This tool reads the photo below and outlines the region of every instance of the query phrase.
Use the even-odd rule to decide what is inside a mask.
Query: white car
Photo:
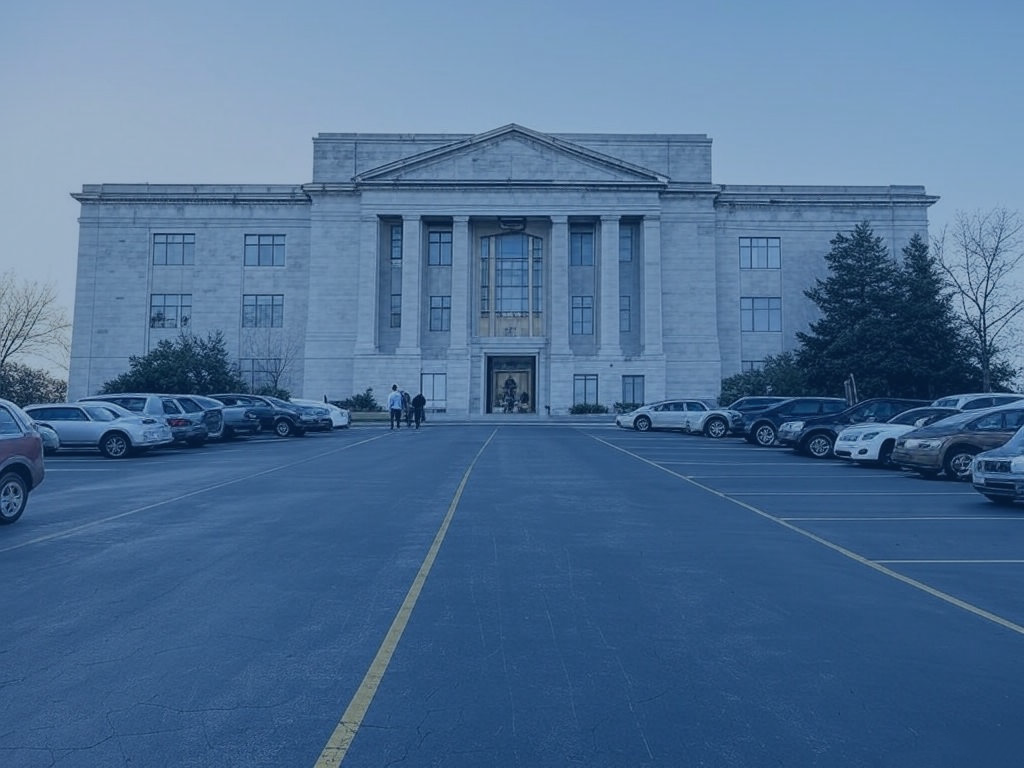
[[[928,406],[910,409],[898,414],[885,422],[863,423],[850,426],[840,431],[836,439],[833,452],[836,457],[855,462],[865,462],[876,463],[883,466],[892,466],[891,457],[897,438],[920,427],[931,424],[961,412],[956,408]]]
[[[711,410],[706,403],[699,400],[665,400],[641,406],[633,411],[617,415],[615,422],[617,426],[644,432],[654,429],[668,429],[694,431],[689,425],[694,424],[708,416]],[[728,432],[728,424],[725,431]]]
[[[173,439],[171,428],[163,421],[148,415],[131,412],[113,403],[95,401],[89,402],[40,404],[27,406],[24,410],[35,421],[51,428],[58,434],[61,448],[97,448],[107,458],[123,458],[146,451],[150,448],[171,443]]]
[[[346,409],[340,407],[328,402],[324,402],[306,399],[291,398],[290,402],[300,405],[324,408],[328,410],[332,424],[332,429],[347,428],[350,426],[351,420],[350,412]]]

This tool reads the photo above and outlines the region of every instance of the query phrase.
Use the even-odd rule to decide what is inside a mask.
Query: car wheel
[[[766,447],[770,447],[775,443],[776,437],[776,431],[773,425],[769,423],[764,423],[759,425],[753,430],[754,440],[759,446]]]
[[[707,420],[704,427],[704,433],[706,437],[717,439],[725,437],[728,433],[728,426],[725,420],[719,417],[712,417]]]
[[[17,472],[10,471],[0,476],[0,524],[11,524],[18,520],[24,510],[27,503],[29,492],[26,482]]]
[[[645,432],[650,430],[652,425],[651,419],[646,416],[639,416],[634,422],[634,428],[638,431]]]
[[[294,431],[292,424],[286,419],[280,419],[274,423],[274,433],[280,437],[289,437]]]
[[[987,494],[983,494],[988,500],[999,506],[1011,506],[1014,500],[1010,497]]]
[[[104,435],[100,442],[99,448],[104,457],[111,459],[116,459],[125,458],[129,455],[131,447],[130,441],[123,433],[117,432],[114,432]]]
[[[970,479],[971,475],[971,468],[976,451],[970,447],[962,446],[956,446],[948,452],[944,461],[944,468],[947,478],[958,481],[965,481]]]
[[[877,462],[879,466],[886,468],[892,468],[895,466],[892,461],[892,454],[894,447],[894,441],[887,441],[880,448]]]
[[[821,459],[831,457],[833,448],[833,440],[826,434],[815,434],[808,439],[804,444],[804,449],[807,454],[815,458]]]

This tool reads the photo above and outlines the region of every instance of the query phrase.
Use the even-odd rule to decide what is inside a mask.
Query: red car
[[[44,480],[43,441],[28,415],[12,402],[0,398],[0,524],[10,524],[18,520],[24,511],[30,492]]]

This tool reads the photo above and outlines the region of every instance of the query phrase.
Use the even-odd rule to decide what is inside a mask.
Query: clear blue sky
[[[1024,4],[1008,0],[932,3],[872,0],[855,3],[775,1],[745,2],[522,0],[442,0],[438,2],[256,2],[8,0],[0,8],[0,207],[3,240],[0,271],[12,266],[24,277],[54,282],[69,315],[73,304],[79,205],[68,196],[86,183],[301,183],[311,180],[312,138],[318,132],[481,132],[512,122],[545,132],[650,132],[707,133],[713,140],[713,180],[725,184],[920,184],[943,199],[931,209],[932,236],[959,210],[986,210],[999,205],[1023,212],[1024,63],[1018,38],[1024,26]]]

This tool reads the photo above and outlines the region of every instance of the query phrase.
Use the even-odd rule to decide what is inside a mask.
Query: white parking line
[[[884,496],[888,497],[895,496],[913,497],[920,496],[975,496],[974,492],[944,492],[924,491],[920,492],[888,491],[800,491],[786,492],[764,491],[744,491],[728,492],[732,496]]]
[[[874,560],[873,562],[885,564],[1024,564],[1024,560],[1020,559],[991,559],[981,560],[967,559],[963,560],[947,559],[902,559],[898,560]]]
[[[923,516],[905,516],[841,517],[780,517],[781,520],[792,521],[821,521],[825,522],[842,521],[858,522],[863,521],[869,522],[886,521],[1024,521],[1024,517],[976,516]]]

